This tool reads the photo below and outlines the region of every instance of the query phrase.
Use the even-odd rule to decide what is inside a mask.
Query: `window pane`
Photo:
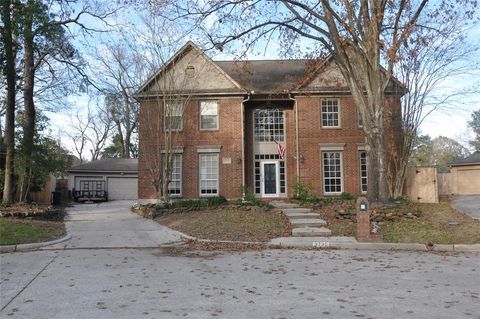
[[[323,152],[323,170],[324,192],[327,193],[342,193],[342,182],[341,159],[341,152]]]
[[[283,111],[277,109],[270,108],[266,109],[259,109],[254,112],[254,140],[257,142],[263,142],[284,141],[284,116]]]
[[[174,154],[172,160],[171,180],[168,186],[168,190],[169,194],[177,196],[181,196],[182,184],[182,155],[180,154]]]
[[[322,126],[325,127],[338,127],[339,125],[339,104],[338,99],[323,99],[325,100],[321,100],[321,118]]]
[[[201,101],[200,104],[200,128],[203,129],[214,129],[218,128],[218,101]]]
[[[200,165],[199,173],[200,195],[214,195],[218,193],[218,154],[199,154],[199,167]]]
[[[365,151],[361,151],[359,152],[360,162],[360,179],[361,191],[363,192],[367,192],[367,160],[366,153]]]

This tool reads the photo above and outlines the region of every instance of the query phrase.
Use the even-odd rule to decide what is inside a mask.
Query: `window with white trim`
[[[219,181],[219,153],[207,153],[205,154],[199,154],[199,196],[214,196],[218,195]]]
[[[324,194],[338,194],[342,192],[342,152],[322,152],[323,162],[323,176]]]
[[[366,152],[364,151],[359,151],[360,172],[360,181],[361,191],[362,193],[366,193],[367,191],[367,159]]]
[[[214,130],[218,129],[218,101],[208,100],[206,101],[200,101],[200,130]]]
[[[364,123],[362,115],[360,111],[358,109],[357,111],[357,118],[358,122],[357,123],[359,128],[363,128]]]
[[[322,127],[340,127],[340,120],[339,103],[339,99],[322,99],[321,102],[321,119]]]
[[[171,196],[181,196],[182,194],[182,154],[174,154],[172,157],[171,179],[168,187],[168,191]]]
[[[181,131],[183,126],[182,120],[183,114],[183,104],[179,102],[174,102],[170,103],[166,103],[164,110],[164,130]]]
[[[258,109],[254,111],[254,142],[273,142],[275,141],[280,142],[284,142],[284,112],[279,109],[275,108],[268,108],[264,109]]]

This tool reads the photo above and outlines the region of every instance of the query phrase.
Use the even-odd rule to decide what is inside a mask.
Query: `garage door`
[[[457,187],[459,195],[475,195],[480,194],[480,169],[473,169],[469,170],[465,169],[466,170],[458,170],[458,183]]]
[[[138,199],[138,178],[116,178],[108,177],[108,200],[134,199]]]

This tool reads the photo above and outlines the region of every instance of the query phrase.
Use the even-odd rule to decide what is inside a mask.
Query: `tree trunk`
[[[6,160],[3,190],[3,203],[8,205],[13,202],[14,158],[14,146],[15,124],[15,108],[16,78],[15,67],[16,45],[13,32],[12,23],[12,9],[11,11],[12,1],[2,1],[2,19],[4,23],[3,34],[6,63],[5,69],[7,86],[6,114],[5,127]]]
[[[30,170],[28,170],[32,163],[32,156],[35,130],[36,114],[33,97],[34,91],[34,55],[33,34],[32,30],[34,5],[33,0],[28,0],[25,8],[24,37],[24,89],[24,117],[23,128],[24,134],[22,143],[24,156],[24,168],[20,198],[21,202],[25,200],[29,191]]]

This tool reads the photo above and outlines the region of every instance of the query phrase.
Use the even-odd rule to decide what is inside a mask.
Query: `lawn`
[[[205,239],[237,241],[251,241],[266,242],[273,238],[284,236],[289,236],[291,232],[290,226],[287,218],[277,210],[271,209],[263,209],[255,207],[244,207],[234,208],[226,206],[225,207],[171,214],[154,219],[161,224],[184,233],[198,238]]]
[[[449,244],[467,244],[480,243],[480,222],[458,212],[451,207],[449,201],[444,201],[437,204],[418,204],[423,213],[419,219],[413,220],[405,220],[383,224],[381,232],[386,242],[407,242],[426,243]],[[453,221],[458,221],[459,225],[448,225]]]
[[[422,212],[420,217],[412,219],[408,218],[404,218],[393,221],[385,221],[380,223],[381,228],[380,232],[385,242],[406,243],[469,244],[480,243],[480,221],[471,218],[451,208],[449,201],[445,200],[437,204],[412,204],[397,208],[405,210],[409,207],[413,209],[418,209]],[[328,226],[332,231],[332,236],[355,236],[356,232],[356,223],[347,219],[338,219],[336,213],[339,209],[352,210],[353,201],[342,201],[338,200],[330,203],[316,209],[324,219],[328,222]],[[453,221],[457,221],[459,225],[449,225]]]
[[[0,221],[0,245],[11,245],[27,243],[33,243],[53,240],[59,238],[60,238],[66,234],[64,223],[60,221],[46,221],[23,219],[2,218]]]

